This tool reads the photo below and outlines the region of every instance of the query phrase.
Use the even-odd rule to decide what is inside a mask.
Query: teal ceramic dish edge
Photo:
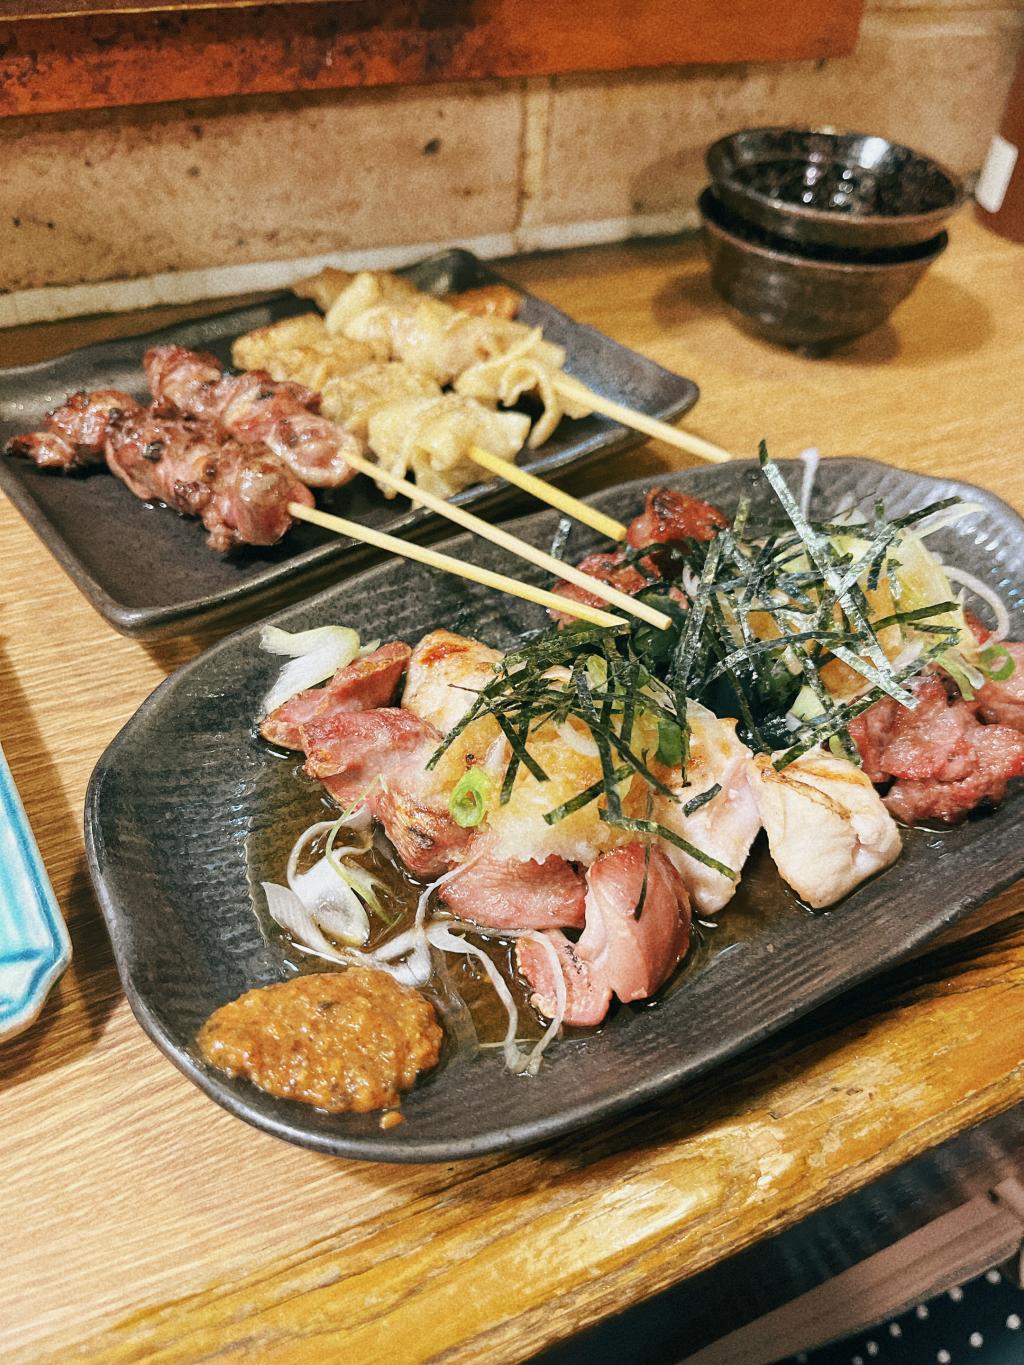
[[[0,748],[0,1042],[30,1026],[38,1016],[49,993],[72,959],[70,941],[5,756]]]

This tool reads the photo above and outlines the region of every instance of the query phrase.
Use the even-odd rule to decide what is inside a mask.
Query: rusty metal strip
[[[341,3],[292,3],[226,10],[207,9],[0,22],[0,117],[247,94],[275,93],[703,63],[821,58],[849,52],[855,42],[863,0],[796,0],[770,9],[758,0],[590,0],[582,17],[578,0],[345,0]]]

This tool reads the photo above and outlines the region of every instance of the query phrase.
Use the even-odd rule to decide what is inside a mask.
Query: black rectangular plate
[[[95,608],[121,633],[148,638],[179,634],[246,604],[264,601],[295,576],[320,577],[369,558],[364,546],[308,524],[297,524],[275,548],[241,547],[224,557],[206,548],[202,525],[163,507],[143,503],[103,468],[72,477],[42,471],[24,459],[0,457],[0,485]],[[0,372],[0,449],[10,436],[40,428],[44,415],[74,390],[114,387],[148,399],[141,363],[146,347],[166,341],[214,353],[229,366],[232,341],[240,334],[312,308],[312,304],[287,293],[254,307],[229,311],[148,334],[93,345],[49,361]],[[581,324],[526,292],[520,317],[567,350],[567,371],[601,393],[664,421],[690,409],[699,397],[696,385]],[[522,452],[521,465],[544,477],[558,476],[593,459],[633,447],[643,438],[607,419],[592,416],[579,421],[564,421],[540,450]],[[434,513],[413,509],[405,498],[389,500],[365,479],[317,496],[320,507],[402,537],[419,536],[442,522]],[[505,280],[469,252],[451,249],[403,271],[418,287],[437,295]],[[451,500],[474,510],[492,506],[510,493],[504,481],[489,481],[464,489]]]
[[[308,783],[254,737],[253,723],[279,662],[260,651],[258,625],[234,634],[166,680],[113,741],[93,773],[87,800],[86,828],[90,867],[128,998],[145,1031],[177,1066],[229,1111],[288,1140],[336,1155],[388,1161],[429,1161],[468,1157],[553,1137],[661,1094],[768,1036],[823,1001],[881,971],[997,893],[1024,871],[1024,792],[1016,791],[1001,809],[944,832],[907,831],[902,859],[826,913],[811,916],[790,899],[786,913],[772,909],[784,896],[776,875],[757,879],[750,925],[738,943],[705,962],[696,957],[655,1004],[623,1007],[588,1037],[558,1040],[536,1078],[511,1076],[495,1051],[449,1056],[402,1101],[406,1123],[382,1133],[374,1115],[330,1115],[268,1094],[203,1067],[193,1051],[196,1030],[214,1009],[248,989],[288,976],[282,943],[265,935],[257,918],[254,853],[271,828],[301,829],[296,804]],[[503,647],[544,620],[539,609],[405,563],[380,565],[273,618],[288,629],[343,622],[368,635],[417,641],[428,630],[447,625]],[[945,558],[981,576],[1005,596],[1018,639],[1024,627],[1024,523],[991,493],[854,459],[832,459],[823,463],[811,512],[820,516],[880,497],[894,516],[955,492],[981,502],[983,511],[930,541]],[[695,493],[732,511],[753,475],[750,463],[679,473],[658,481]],[[644,485],[634,481],[590,500],[625,521],[640,509]],[[510,568],[501,551],[463,535],[447,543],[448,551],[493,568]],[[557,519],[547,511],[509,524],[537,546],[550,543]],[[595,545],[594,534],[577,528],[570,548],[574,558]],[[792,486],[800,475],[785,465]]]

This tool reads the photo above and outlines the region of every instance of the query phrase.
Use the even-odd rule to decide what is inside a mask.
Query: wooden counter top
[[[13,509],[0,497],[0,736],[72,934],[76,959],[35,1027],[0,1050],[3,1252],[0,1256],[0,1354],[6,1362],[230,1359],[513,1362],[717,1261],[1024,1098],[1024,901],[1019,884],[961,927],[958,944],[862,990],[690,1087],[601,1128],[517,1155],[422,1168],[350,1164],[290,1147],[229,1117],[176,1072],[143,1035],[124,1001],[87,874],[81,827],[86,779],[104,746],[163,677],[214,637],[148,646],[117,636],[90,608]],[[1024,511],[1021,375],[1024,371],[1024,252],[984,232],[964,213],[952,228],[953,244],[887,326],[832,360],[809,361],[754,340],[733,326],[712,293],[696,242],[618,246],[514,262],[508,272],[573,315],[700,383],[702,396],[689,427],[745,457],[763,434],[780,458],[814,442],[828,455],[863,454],[928,473],[973,479]],[[26,361],[118,332],[141,331],[189,310],[0,332],[0,364]],[[573,491],[676,465],[677,455],[654,443],[592,470]]]

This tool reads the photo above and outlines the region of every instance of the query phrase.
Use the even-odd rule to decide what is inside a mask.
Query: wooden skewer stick
[[[727,451],[705,440],[594,392],[580,381],[564,373],[552,374],[553,387],[560,394],[624,425],[695,455],[706,461],[714,463],[729,462],[733,457]]]
[[[471,446],[467,452],[469,458],[482,467],[576,520],[591,527],[611,539],[618,541],[625,539],[628,527],[591,507],[513,463],[476,446]]]
[[[649,605],[529,544],[512,534],[390,472],[384,468],[360,456],[346,452],[345,459],[353,468],[442,516],[559,578],[569,581],[596,596],[660,629],[670,629],[673,619]]]
[[[411,542],[407,542],[371,528],[302,504],[288,503],[288,510],[293,517],[321,526],[375,547],[538,604],[552,610],[561,611],[600,627],[617,627],[626,624],[621,618],[583,603],[544,590]]]

